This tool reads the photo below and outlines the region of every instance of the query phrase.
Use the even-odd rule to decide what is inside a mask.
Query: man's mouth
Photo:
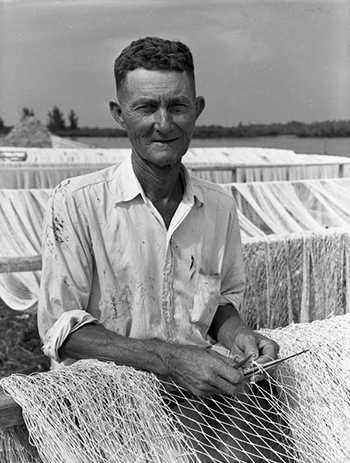
[[[172,139],[167,139],[155,140],[153,141],[154,143],[167,144],[177,140],[176,138],[170,138]]]

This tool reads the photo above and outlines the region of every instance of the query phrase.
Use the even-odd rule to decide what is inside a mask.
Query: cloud
[[[226,48],[231,62],[243,61],[250,62],[261,61],[269,58],[272,54],[271,45],[264,41],[253,37],[252,33],[248,30],[244,30],[229,30],[217,34],[217,38]]]
[[[348,35],[349,0],[135,0],[0,0],[0,48],[2,80],[0,88],[2,114],[6,115],[6,122],[16,122],[21,107],[25,105],[45,114],[52,104],[58,104],[66,112],[72,104],[78,112],[82,125],[112,125],[105,101],[114,96],[113,61],[122,49],[135,38],[147,35],[157,35],[181,40],[190,46],[195,60],[198,91],[207,98],[208,104],[202,123],[230,123],[235,118],[242,121],[271,120],[303,114],[306,97],[312,90],[320,103],[326,94],[334,103],[321,112],[327,118],[349,113],[344,102],[348,101],[344,95],[349,87]]]

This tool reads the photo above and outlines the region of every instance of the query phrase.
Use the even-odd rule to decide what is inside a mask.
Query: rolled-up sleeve
[[[42,243],[42,273],[39,297],[38,316],[38,327],[40,336],[44,344],[43,351],[56,361],[60,361],[57,352],[66,338],[70,333],[86,323],[97,323],[96,319],[86,312],[90,295],[93,266],[93,259],[89,234],[89,226],[83,209],[76,199],[73,193],[67,188],[69,180],[56,187],[50,199],[46,212],[44,221]]]

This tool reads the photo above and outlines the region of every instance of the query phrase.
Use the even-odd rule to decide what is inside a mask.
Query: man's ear
[[[110,111],[112,115],[112,116],[122,128],[126,129],[124,120],[122,116],[122,112],[120,104],[115,100],[111,100],[109,103]]]
[[[200,96],[197,96],[195,101],[196,113],[196,119],[198,119],[198,118],[203,111],[205,107],[205,101],[204,97]]]

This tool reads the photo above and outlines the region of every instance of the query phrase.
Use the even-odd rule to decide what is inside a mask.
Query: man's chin
[[[149,164],[153,165],[155,168],[163,170],[170,170],[182,163],[181,162],[182,157],[175,159],[173,157],[169,159],[168,157],[162,157],[157,159],[151,158],[153,159],[149,160]]]
[[[147,156],[150,161],[155,163],[159,165],[164,164],[164,165],[179,162],[187,151],[184,147],[179,148],[170,145],[158,144],[153,144],[149,150],[149,155]]]
[[[159,151],[160,152],[164,151],[165,153],[169,152],[173,152],[176,153],[179,151],[181,151],[181,147],[179,143],[175,143],[178,141],[176,140],[172,140],[174,141],[165,142],[161,142],[155,141],[150,144],[148,148],[148,150],[157,152]]]
[[[150,143],[149,145],[143,147],[143,149],[135,149],[135,146],[133,149],[134,154],[141,160],[146,163],[151,164],[160,168],[167,167],[167,168],[175,166],[180,163],[183,156],[187,152],[187,148],[183,143],[179,146],[175,146],[174,144],[154,143]]]

